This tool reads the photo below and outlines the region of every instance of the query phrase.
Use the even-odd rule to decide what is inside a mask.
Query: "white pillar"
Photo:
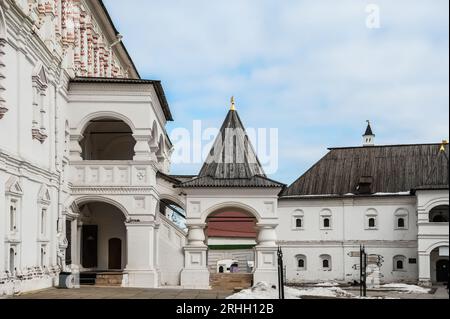
[[[277,248],[277,238],[275,230],[278,224],[267,224],[259,223],[257,226],[259,230],[257,246],[255,248],[255,260],[254,283],[265,282],[270,285],[274,285],[278,287],[278,271]]]
[[[127,265],[125,271],[128,276],[128,286],[136,288],[158,288],[158,274],[155,265],[155,243],[154,239],[155,233],[155,222],[151,221],[145,222],[131,222],[126,224],[127,232],[127,252],[128,256]]]
[[[71,135],[70,138],[70,160],[73,161],[82,161],[82,153],[83,151],[80,145],[80,141],[84,138],[83,137],[82,135]]]
[[[432,286],[431,273],[431,269],[430,254],[424,253],[420,252],[422,253],[419,253],[419,284],[422,286],[426,287],[430,287]]]
[[[151,136],[149,135],[133,135],[134,139],[135,139],[136,143],[134,150],[135,153],[133,161],[147,161],[154,160],[155,162],[156,158],[155,155],[151,152],[150,145]]]
[[[206,224],[190,224],[186,226],[189,228],[188,237],[188,245],[184,247],[185,257],[185,267],[181,274],[181,284],[184,288],[191,289],[209,289],[210,285],[209,281],[210,277],[209,271],[207,267],[207,252],[208,248],[205,243],[206,238],[204,231]]]

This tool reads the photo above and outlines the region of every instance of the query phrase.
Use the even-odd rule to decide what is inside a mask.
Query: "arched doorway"
[[[122,211],[118,208],[110,204],[102,202],[89,202],[80,205],[79,210],[82,216],[81,220],[82,224],[81,233],[81,245],[80,249],[81,265],[84,271],[100,272],[115,271],[120,271],[124,269],[126,265],[126,236],[125,217]]]
[[[118,238],[113,238],[109,240],[109,243],[108,248],[109,246],[108,260],[109,270],[121,270],[122,268],[122,240]]]
[[[447,283],[449,278],[449,256],[448,252],[449,252],[448,246],[443,246],[436,248],[432,251],[430,255],[431,273],[431,277],[432,283]]]
[[[133,160],[135,153],[134,149],[136,144],[132,130],[125,122],[111,118],[100,118],[102,119],[91,120],[86,127],[83,133],[83,138],[80,143],[82,151],[82,160],[103,161],[129,161]]]
[[[233,289],[237,287],[246,288],[251,287],[253,283],[253,274],[255,263],[255,251],[254,249],[257,244],[257,220],[251,213],[239,208],[230,207],[218,210],[209,215],[206,220],[205,236],[208,249],[207,254],[207,266],[210,273],[210,282],[212,287],[218,289]]]

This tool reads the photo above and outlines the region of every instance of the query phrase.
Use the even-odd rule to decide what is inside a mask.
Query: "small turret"
[[[365,133],[363,136],[363,146],[366,147],[374,146],[375,144],[375,139],[376,135],[373,132],[370,121],[369,120],[367,121],[368,125]]]

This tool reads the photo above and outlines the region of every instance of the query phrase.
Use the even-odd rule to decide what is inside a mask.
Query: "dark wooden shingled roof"
[[[441,144],[422,144],[420,145],[401,145],[330,149],[328,154],[295,182],[283,191],[282,197],[295,196],[306,196],[358,194],[357,188],[360,183],[370,183],[370,193],[396,193],[407,192],[418,189],[448,189],[448,161],[446,157],[448,153],[448,146],[446,146],[446,153],[440,151]]]
[[[178,185],[178,187],[250,187],[254,188],[259,187],[276,187],[280,188],[286,186],[282,184],[267,178],[239,117],[238,113],[234,110],[230,110],[224,122],[213,146],[197,178]]]

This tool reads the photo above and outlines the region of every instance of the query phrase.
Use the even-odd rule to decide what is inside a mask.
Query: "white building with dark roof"
[[[369,263],[369,284],[376,285],[380,282],[409,282],[429,285],[448,280],[449,195],[448,190],[448,146],[437,144],[376,146],[374,133],[369,122],[362,147],[335,148],[290,186],[270,179],[265,173],[252,146],[233,102],[205,164],[197,175],[183,176],[170,175],[172,144],[166,131],[167,122],[174,120],[160,81],[141,78],[101,0],[63,0],[46,1],[0,0],[0,296],[57,286],[60,273],[72,273],[83,284],[152,288],[166,286],[180,286],[186,288],[244,288],[261,281],[277,286],[277,248],[283,248],[287,282],[294,284],[328,280],[346,283],[360,280],[355,253],[364,244],[369,254],[380,256],[378,264]]]

